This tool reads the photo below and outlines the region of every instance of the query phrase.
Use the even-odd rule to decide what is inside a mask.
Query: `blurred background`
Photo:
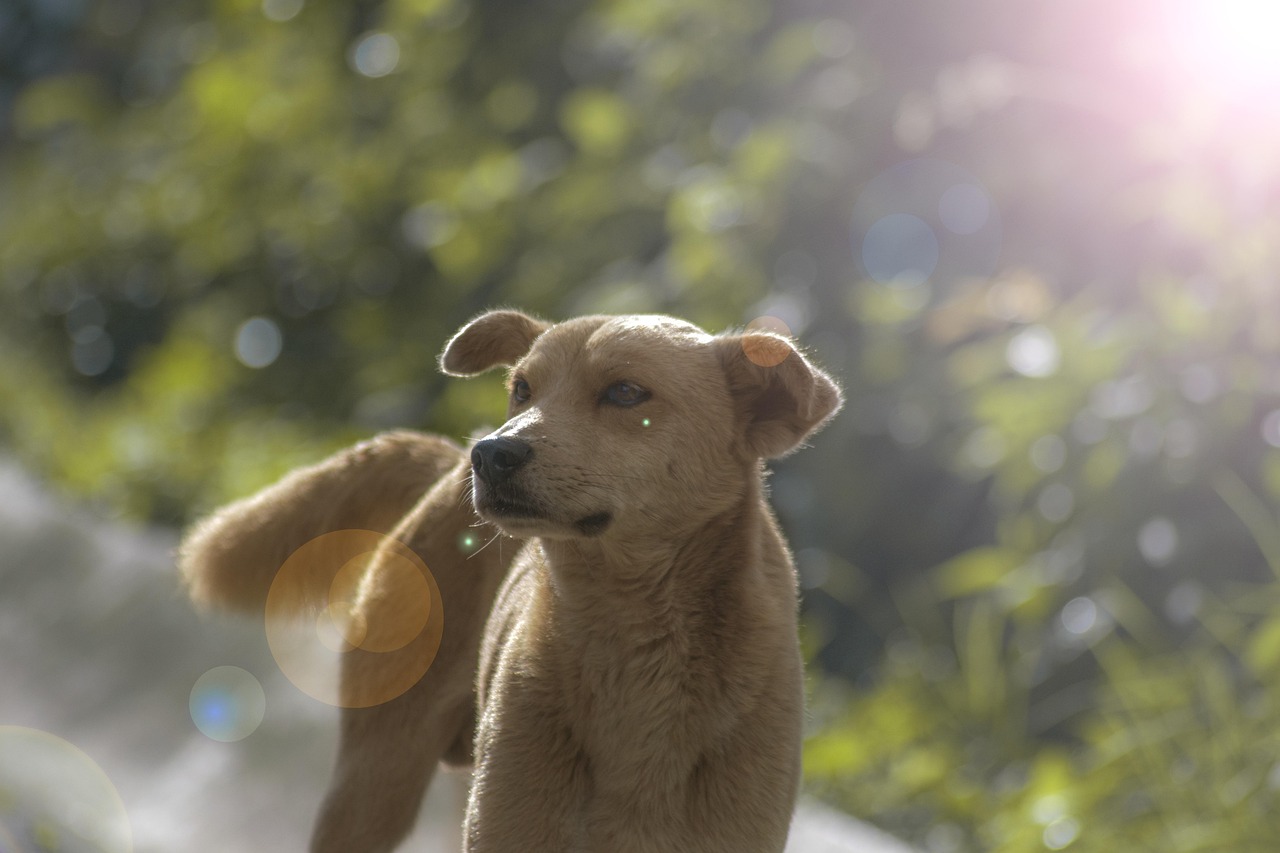
[[[222,794],[258,805],[259,828],[300,823],[280,845],[299,847],[329,766],[308,733],[331,730],[332,716],[280,679],[255,627],[196,616],[183,601],[168,555],[181,524],[350,442],[391,426],[459,436],[504,417],[499,377],[445,382],[433,361],[450,332],[482,308],[509,304],[556,319],[587,312],[668,312],[716,330],[757,320],[789,329],[846,387],[847,408],[805,451],[774,466],[773,500],[798,555],[811,692],[806,791],[931,853],[1056,850],[1271,851],[1280,846],[1280,58],[1280,5],[1256,0],[869,2],[728,0],[2,0],[0,15],[0,450],[5,458],[0,577],[0,850],[126,850],[84,828],[127,812],[140,849],[239,850],[243,809],[213,807]],[[100,765],[102,804],[67,822],[22,807],[25,754]],[[263,772],[287,764],[289,787],[262,784]]]

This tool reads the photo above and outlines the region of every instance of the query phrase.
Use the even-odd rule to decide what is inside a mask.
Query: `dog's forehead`
[[[557,324],[542,334],[534,343],[525,361],[530,364],[552,359],[565,363],[589,363],[599,360],[615,362],[643,362],[666,357],[677,357],[682,353],[703,353],[713,337],[692,323],[661,315],[624,315],[583,317]]]
[[[584,344],[587,349],[600,350],[612,347],[631,347],[638,346],[642,348],[694,349],[703,347],[712,337],[696,326],[686,321],[661,315],[630,315],[610,318],[596,328]]]

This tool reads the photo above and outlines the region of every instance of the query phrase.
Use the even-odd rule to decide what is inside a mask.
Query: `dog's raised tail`
[[[262,609],[278,570],[297,549],[329,532],[351,529],[389,533],[434,483],[464,459],[462,448],[442,438],[406,431],[389,432],[340,452],[315,465],[295,471],[253,495],[220,508],[188,530],[178,550],[178,565],[193,601],[200,605],[251,611]],[[293,575],[292,605],[298,609],[324,602],[333,579],[333,570],[317,561],[313,571],[304,566],[301,575]]]

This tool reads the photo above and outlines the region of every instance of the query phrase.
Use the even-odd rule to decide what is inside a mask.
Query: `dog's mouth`
[[[473,500],[478,512],[496,519],[540,519],[546,517],[546,513],[532,503],[515,497],[494,493],[490,490],[477,486],[474,491]]]
[[[492,515],[507,518],[534,519],[543,518],[544,514],[539,510],[531,506],[517,502],[504,500],[494,500],[483,504],[483,510]]]
[[[500,527],[528,528],[548,525],[563,529],[566,521],[557,519],[543,507],[521,496],[504,494],[499,491],[477,486],[473,493],[474,506],[479,514]],[[601,535],[612,523],[614,519],[612,512],[604,511],[587,515],[567,523],[579,536],[592,537]],[[538,531],[544,535],[555,535],[552,530]]]

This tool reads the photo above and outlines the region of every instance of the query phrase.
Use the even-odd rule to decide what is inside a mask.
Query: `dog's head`
[[[712,336],[686,322],[664,316],[590,316],[553,325],[513,310],[484,313],[462,328],[446,346],[439,363],[446,374],[469,377],[499,365],[510,366],[508,421],[472,448],[473,496],[478,513],[512,535],[560,538],[605,536],[618,532],[677,533],[728,509],[743,494],[746,478],[757,476],[759,460],[786,455],[826,422],[842,405],[839,387],[783,337],[762,330]]]

